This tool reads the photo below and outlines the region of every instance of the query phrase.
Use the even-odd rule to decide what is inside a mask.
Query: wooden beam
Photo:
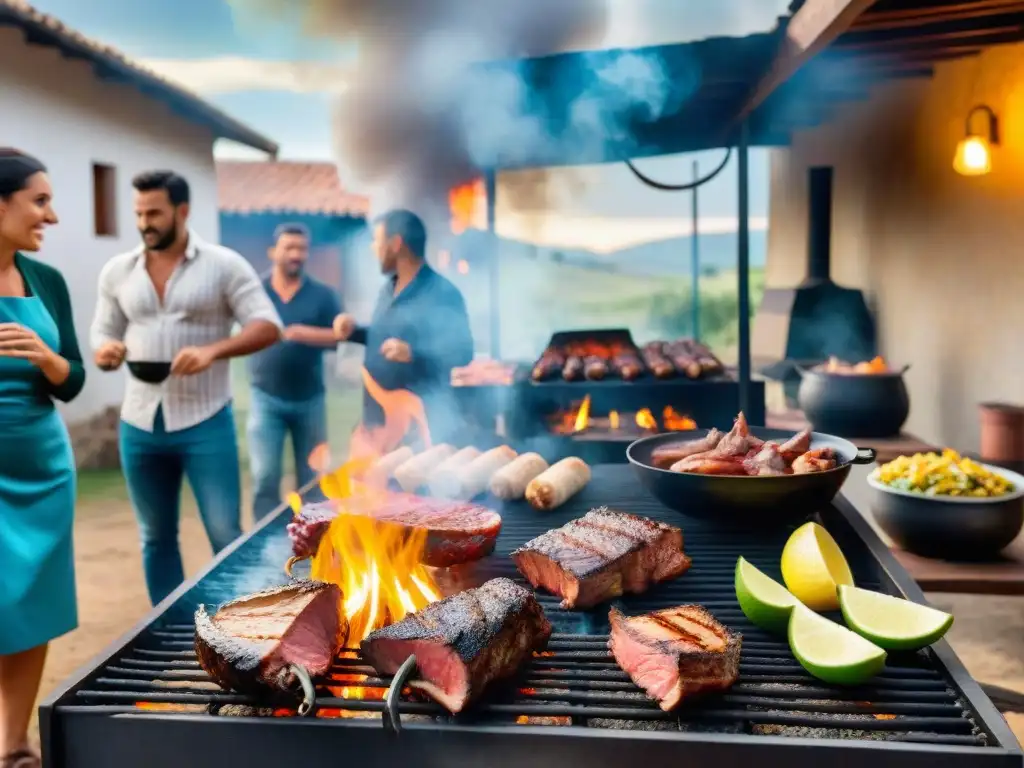
[[[959,21],[1024,12],[1024,3],[1020,0],[978,0],[977,2],[952,5],[864,13],[851,27],[851,32],[877,31],[920,26],[924,24],[945,21]]]
[[[876,0],[805,0],[803,5],[788,22],[779,48],[768,72],[759,82],[735,118],[731,127],[740,124],[776,90],[808,61],[830,44],[852,25],[859,16],[874,4]]]

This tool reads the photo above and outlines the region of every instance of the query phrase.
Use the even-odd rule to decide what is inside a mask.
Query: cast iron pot
[[[158,384],[167,379],[171,371],[171,362],[143,361],[130,361],[126,363],[129,371],[134,378],[147,383]]]
[[[868,476],[868,483],[875,491],[874,516],[880,527],[902,549],[926,557],[950,560],[974,561],[993,559],[1016,538],[1024,525],[1024,476],[1004,469],[985,464],[986,469],[1008,480],[1016,490],[1003,496],[992,498],[929,496],[893,488],[879,481],[877,469]]]
[[[910,412],[909,396],[902,376],[909,366],[887,373],[861,374],[843,374],[798,367],[801,378],[797,396],[799,407],[814,430],[830,434],[856,438],[886,438],[898,436]]]
[[[646,437],[632,443],[627,450],[627,457],[641,483],[664,505],[682,514],[718,522],[769,525],[804,517],[831,503],[848,476],[852,464],[870,464],[876,459],[874,449],[860,449],[848,441],[831,435],[812,432],[812,448],[832,447],[839,462],[834,469],[812,474],[776,476],[721,476],[681,473],[654,467],[651,453],[660,446],[704,438],[710,431],[701,429]],[[762,440],[784,442],[793,436],[793,432],[777,429],[750,427],[750,433]]]

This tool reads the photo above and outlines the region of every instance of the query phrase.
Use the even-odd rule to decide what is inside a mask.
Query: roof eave
[[[131,67],[117,58],[44,24],[25,11],[6,4],[0,4],[0,25],[14,26],[21,29],[28,43],[54,46],[66,57],[90,61],[99,79],[132,85],[148,97],[163,101],[185,118],[212,129],[215,137],[234,141],[266,153],[276,158],[280,149],[279,144],[248,127],[212,105],[165,80],[140,68]]]

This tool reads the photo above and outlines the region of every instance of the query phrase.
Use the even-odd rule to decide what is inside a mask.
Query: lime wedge
[[[885,665],[886,651],[848,629],[825,618],[802,606],[798,606],[793,609],[788,628],[790,648],[797,660],[812,675],[828,683],[848,685],[857,685],[865,682],[880,672]]]
[[[917,650],[933,644],[943,637],[953,623],[954,617],[950,614],[903,599],[850,586],[840,586],[838,592],[840,607],[848,627],[877,645],[888,650]]]
[[[840,585],[853,585],[853,579],[850,569],[843,554],[832,536],[820,524],[809,522],[799,528],[791,535],[784,548],[781,560],[781,569],[785,584],[794,597],[812,610],[821,611],[835,610],[839,608],[836,589]]]
[[[750,621],[761,628],[774,633],[785,634],[792,609],[800,602],[779,583],[769,577],[740,556],[735,567],[735,585],[736,597],[743,612]]]

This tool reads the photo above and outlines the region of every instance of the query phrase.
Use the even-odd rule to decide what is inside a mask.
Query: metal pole
[[[489,240],[490,267],[489,271],[490,281],[490,355],[492,359],[500,359],[501,327],[501,316],[499,253],[498,240],[496,232],[496,171],[490,169],[484,173],[487,214],[487,228]]]
[[[747,412],[752,400],[750,346],[750,335],[749,258],[750,254],[749,221],[749,135],[747,121],[740,126],[738,148],[738,260],[737,264],[738,314],[738,362],[739,384],[739,406],[741,411]]]
[[[692,319],[692,335],[695,340],[700,340],[700,308],[699,285],[700,267],[699,230],[699,188],[695,185],[699,179],[699,163],[695,160],[692,165],[694,187],[692,191],[691,212],[692,221],[691,232],[691,247],[692,293],[691,297]]]

